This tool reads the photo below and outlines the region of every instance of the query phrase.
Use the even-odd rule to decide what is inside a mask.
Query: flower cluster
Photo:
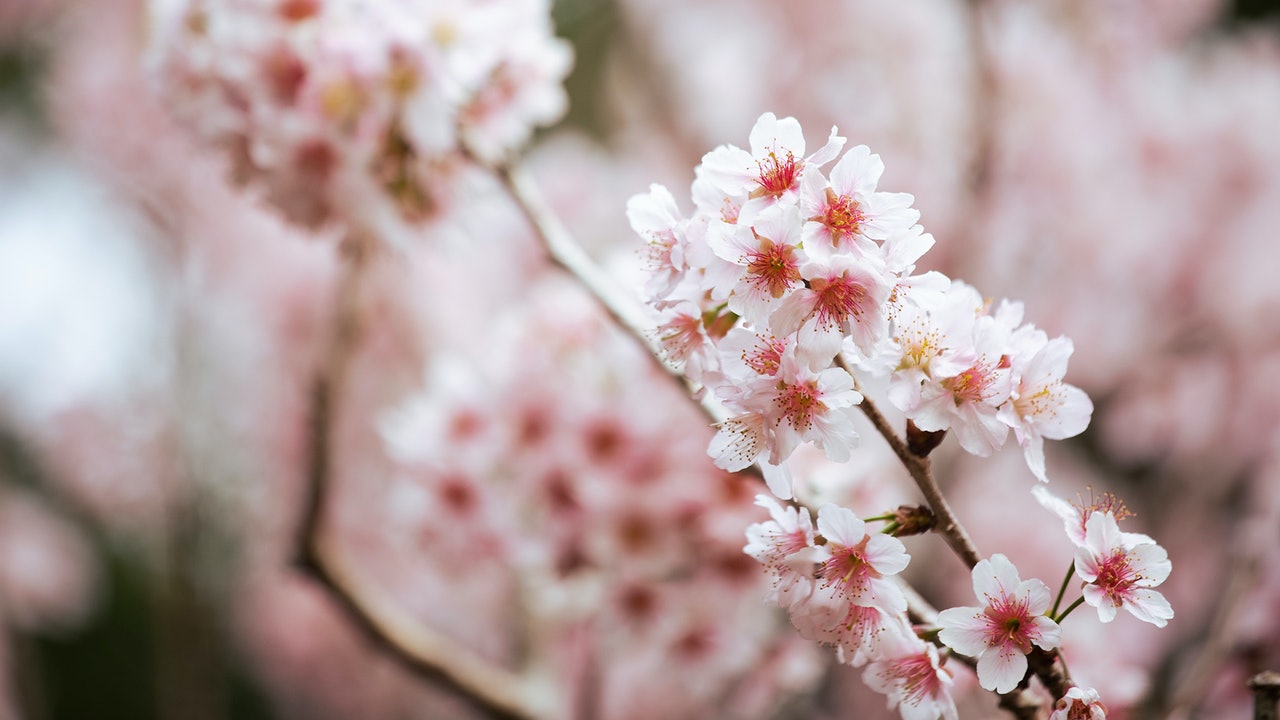
[[[541,630],[528,642],[547,656],[566,657],[590,647],[591,677],[604,689],[590,716],[610,720],[634,717],[637,706],[656,717],[713,717],[728,704],[740,718],[766,717],[774,703],[819,674],[818,649],[798,636],[759,599],[769,582],[741,552],[741,528],[752,511],[753,481],[718,470],[700,452],[709,434],[679,400],[652,402],[655,392],[670,391],[636,348],[615,338],[572,288],[549,282],[531,287],[525,303],[485,308],[489,323],[469,323],[453,332],[480,336],[495,358],[492,362],[436,354],[425,387],[386,416],[381,427],[394,472],[386,504],[393,524],[388,535],[410,545],[395,561],[397,581],[409,586],[401,595],[433,609],[429,620],[438,627],[468,627],[488,643],[507,636],[511,606],[486,615],[486,599],[507,595],[503,583],[519,577],[521,610],[536,616]],[[459,277],[472,266],[440,261]],[[456,313],[444,308],[434,311],[456,323]],[[563,663],[564,682],[578,682]]]
[[[627,205],[631,225],[647,242],[647,301],[659,317],[656,340],[668,361],[724,404],[727,412],[707,450],[719,467],[734,471],[758,464],[773,495],[787,501],[793,495],[787,460],[801,444],[811,443],[834,462],[848,461],[857,438],[853,419],[866,387],[883,388],[886,399],[921,433],[936,441],[947,430],[972,454],[988,457],[1005,444],[1011,430],[1034,477],[1047,483],[1043,440],[1068,438],[1085,430],[1094,407],[1083,391],[1063,381],[1073,345],[1024,322],[1021,303],[985,300],[975,288],[935,272],[916,272],[916,264],[935,241],[921,228],[911,195],[876,190],[884,165],[864,145],[847,150],[834,127],[823,147],[809,154],[797,121],[764,114],[750,133],[750,151],[723,145],[704,156],[692,187],[694,214],[684,216],[669,191],[656,185]],[[848,508],[825,503],[814,518],[803,504],[786,506],[763,494],[756,503],[768,509],[772,519],[748,527],[746,553],[763,565],[773,585],[768,599],[786,609],[801,636],[835,648],[840,661],[866,668],[863,679],[909,720],[957,717],[946,650],[973,658],[982,688],[1008,694],[1024,681],[1033,649],[1054,653],[1062,643],[1061,619],[1086,601],[1108,622],[1121,607],[1159,626],[1173,614],[1154,587],[1170,571],[1166,553],[1147,536],[1120,532],[1113,511],[1063,514],[1077,549],[1073,571],[1085,581],[1082,597],[1062,612],[1042,580],[1022,580],[1016,567],[1001,553],[976,562],[971,578],[980,606],[943,609],[934,628],[913,626],[899,575],[910,562],[896,522],[877,532]],[[1076,688],[1062,703],[1097,701]]]
[[[719,467],[735,471],[759,461],[778,496],[791,497],[783,463],[800,443],[811,442],[834,461],[846,461],[857,438],[852,423],[853,407],[862,401],[851,373],[888,386],[887,399],[924,431],[951,430],[965,450],[985,457],[1000,448],[1012,429],[1036,478],[1046,480],[1042,439],[1071,437],[1086,428],[1093,406],[1083,391],[1062,381],[1073,346],[1065,337],[1052,339],[1033,325],[1023,324],[1021,304],[1005,301],[994,307],[973,288],[936,272],[916,273],[916,263],[935,241],[919,224],[911,195],[876,190],[884,164],[863,145],[839,156],[846,142],[833,128],[825,145],[809,155],[798,121],[765,113],[750,132],[750,151],[724,145],[708,153],[695,171],[692,217],[682,215],[669,191],[657,185],[627,205],[632,227],[648,242],[648,301],[661,315],[657,336],[667,357],[694,380],[710,388],[733,413],[710,446]]]
[[[1039,503],[1062,518],[1067,534],[1075,548],[1074,573],[1086,582],[1082,589],[1083,601],[1096,609],[1102,623],[1112,622],[1121,608],[1140,619],[1158,627],[1164,627],[1174,614],[1172,607],[1162,594],[1152,588],[1162,583],[1170,574],[1172,566],[1165,549],[1145,534],[1120,531],[1118,522],[1130,514],[1114,496],[1106,495],[1087,505],[1076,506],[1054,496],[1041,486],[1032,490]]]
[[[385,0],[166,0],[155,4],[153,48],[160,90],[175,113],[207,139],[228,148],[234,158],[237,178],[261,182],[271,200],[295,221],[315,226],[334,216],[374,228],[384,216],[419,221],[439,214],[449,199],[450,184],[462,159],[461,146],[490,159],[526,141],[533,127],[559,118],[567,105],[561,83],[571,64],[571,50],[551,33],[546,0],[451,0],[444,2]]]
[[[770,510],[771,520],[748,527],[746,552],[764,565],[774,584],[770,599],[789,610],[794,625],[803,637],[835,647],[841,661],[856,666],[868,665],[863,677],[868,686],[888,696],[890,707],[899,706],[904,718],[930,720],[941,716],[953,720],[958,716],[950,693],[954,675],[942,665],[936,647],[918,637],[907,616],[907,602],[896,576],[907,567],[910,559],[900,540],[872,530],[850,510],[830,503],[819,509],[816,532],[807,509],[782,506],[769,496],[760,495],[756,502]]]

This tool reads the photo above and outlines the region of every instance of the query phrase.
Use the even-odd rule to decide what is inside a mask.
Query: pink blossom
[[[884,168],[883,162],[864,145],[859,145],[846,152],[831,170],[829,183],[819,172],[808,173],[803,180],[800,202],[808,221],[805,226],[805,244],[815,256],[826,257],[837,252],[853,252],[863,254],[877,250],[874,240],[882,240],[907,230],[919,219],[919,212],[910,206],[915,199],[908,193],[874,192]]]
[[[857,437],[850,409],[862,401],[863,396],[853,389],[853,378],[843,369],[831,368],[816,373],[798,363],[792,353],[788,352],[782,357],[778,376],[761,378],[750,387],[750,393],[744,402],[762,409],[770,442],[770,464],[781,464],[802,443],[811,442],[823,450],[829,459],[839,462],[848,460]]]
[[[1091,516],[1098,513],[1111,514],[1117,522],[1131,515],[1123,501],[1113,494],[1107,492],[1097,496],[1091,495],[1087,503],[1082,499],[1077,505],[1052,495],[1044,485],[1038,485],[1032,488],[1032,494],[1042,507],[1057,515],[1062,519],[1067,536],[1077,548],[1086,547],[1086,524]],[[1136,533],[1121,533],[1132,542],[1155,542],[1150,537]]]
[[[703,382],[704,373],[716,370],[717,355],[715,347],[708,336],[701,309],[689,302],[682,301],[677,303],[663,313],[655,333],[658,345],[664,357],[671,366],[681,371],[696,382]]]
[[[738,273],[728,300],[728,307],[758,328],[764,327],[779,301],[802,283],[800,267],[808,258],[800,247],[802,222],[795,207],[774,207],[764,211],[750,225],[722,226],[725,231],[708,238],[718,257],[738,267]]]
[[[944,610],[938,615],[939,640],[959,653],[977,658],[977,675],[983,688],[1001,693],[1008,693],[1021,681],[1027,670],[1027,655],[1035,645],[1045,650],[1056,648],[1061,640],[1061,629],[1052,619],[1044,615],[1051,605],[1049,589],[1038,579],[1021,580],[1015,566],[1001,553],[979,562],[972,570],[974,592],[982,603],[980,607],[960,607]]]
[[[1010,325],[1005,317],[984,315],[977,318],[973,329],[972,350],[975,362],[960,372],[946,377],[933,376],[923,385],[919,405],[907,414],[920,429],[928,431],[953,430],[962,447],[969,452],[986,458],[1004,444],[1009,427],[998,419],[999,408],[1008,400],[1011,391],[1010,362],[1007,354]]]
[[[851,603],[863,606],[877,606],[891,612],[906,611],[906,599],[893,577],[906,568],[910,559],[901,541],[888,535],[869,532],[865,522],[848,509],[829,503],[819,509],[818,530],[826,542],[811,551],[812,558],[820,563],[816,576]]]
[[[773,434],[768,427],[765,415],[760,412],[746,412],[721,422],[707,449],[707,453],[713,460],[716,467],[733,472],[742,470],[754,463],[759,463],[770,492],[782,499],[791,499],[792,493],[790,473],[782,462],[785,457],[776,461],[762,459],[762,455],[772,447]]]
[[[1057,701],[1054,711],[1050,716],[1048,720],[1106,720],[1106,706],[1102,704],[1101,699],[1097,691],[1091,688],[1083,689],[1077,686],[1070,687],[1065,696]]]
[[[771,319],[770,328],[776,334],[797,334],[796,355],[815,371],[827,366],[840,351],[845,337],[850,337],[859,351],[868,356],[874,354],[876,344],[888,335],[889,326],[885,307],[892,288],[890,281],[878,263],[845,255],[805,264],[799,271],[809,286],[797,290],[783,301]]]
[[[860,605],[852,602],[832,586],[816,586],[803,600],[790,606],[792,623],[802,637],[816,642],[835,647],[838,661],[856,667],[884,656],[887,649],[896,647],[905,639],[914,639],[915,635],[904,613],[889,611],[877,605]]]
[[[743,548],[743,552],[760,562],[774,579],[770,599],[784,606],[789,605],[793,599],[808,596],[813,584],[811,573],[804,570],[812,564],[807,562],[789,562],[790,557],[814,545],[814,527],[807,508],[788,505],[784,507],[771,497],[759,494],[756,498],[756,504],[770,510],[771,520],[747,526],[746,535],[749,543]]]
[[[871,663],[864,672],[863,681],[872,689],[888,696],[888,708],[898,707],[904,720],[958,720],[958,714],[950,692],[954,682],[952,672],[941,665],[937,649],[931,644],[912,636],[903,639],[881,659]]]
[[[780,201],[793,203],[798,196],[802,174],[810,167],[819,167],[836,157],[845,141],[833,127],[827,143],[812,155],[805,157],[805,142],[799,122],[790,117],[779,119],[772,112],[760,116],[750,132],[750,153],[731,145],[720,146],[703,157],[704,178],[732,198],[744,197],[759,209]]]
[[[1014,381],[1009,400],[998,412],[999,419],[1012,428],[1033,474],[1043,482],[1047,482],[1043,445],[1044,438],[1062,439],[1078,435],[1087,427],[1093,410],[1092,402],[1082,390],[1062,381],[1073,346],[1070,340],[1062,337],[1048,340],[1042,331],[1029,328],[1015,334],[1015,352],[1011,361]]]
[[[923,387],[930,378],[955,377],[975,362],[971,336],[975,319],[973,289],[958,282],[930,303],[904,303],[894,321],[892,340],[898,351],[891,374],[887,398],[900,410],[912,414],[921,405]]]
[[[1109,512],[1091,514],[1086,523],[1085,544],[1076,550],[1075,572],[1087,582],[1083,590],[1084,601],[1096,608],[1101,622],[1111,622],[1122,607],[1139,619],[1163,628],[1174,615],[1173,609],[1161,593],[1150,589],[1162,583],[1171,572],[1171,563],[1164,548],[1142,535],[1121,532],[1113,514]]]
[[[733,381],[748,381],[763,377],[776,376],[781,368],[782,358],[790,344],[788,337],[779,338],[767,333],[754,332],[741,328],[733,328],[718,345],[721,356],[720,363],[725,374]]]

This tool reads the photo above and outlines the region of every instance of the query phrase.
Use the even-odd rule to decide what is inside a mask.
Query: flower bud
[[[901,505],[894,513],[894,518],[890,524],[893,529],[891,534],[898,537],[922,534],[930,531],[936,525],[936,519],[932,511],[926,506],[917,506]]]

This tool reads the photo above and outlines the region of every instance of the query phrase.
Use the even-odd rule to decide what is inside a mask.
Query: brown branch
[[[661,349],[650,338],[652,323],[635,299],[617,291],[617,283],[606,275],[576,242],[543,199],[534,184],[520,167],[510,164],[492,168],[519,209],[543,243],[551,261],[581,284],[617,325],[642,345],[655,368],[676,383],[683,394],[694,397],[714,425],[729,419],[729,414],[721,402],[710,393],[703,392],[686,376],[663,361]]]
[[[901,438],[872,401],[865,397],[859,406],[880,435],[884,438],[908,472],[927,501],[937,520],[933,531],[941,535],[954,552],[971,568],[981,560],[981,556],[969,535],[957,518],[942,494],[932,474],[929,458],[912,452],[905,441]],[[842,356],[837,355],[836,364],[855,378],[855,388],[857,384],[856,376]]]
[[[328,591],[351,621],[372,641],[406,669],[446,687],[480,711],[500,720],[550,720],[562,717],[553,688],[540,677],[512,672],[491,662],[418,621],[398,603],[358,574],[332,541],[321,532],[332,483],[334,425],[348,367],[358,333],[358,306],[361,282],[375,247],[371,238],[353,235],[342,247],[332,330],[312,392],[309,428],[311,444],[307,462],[304,506],[297,539],[297,567]]]
[[[1280,720],[1280,672],[1272,671],[1266,671],[1255,675],[1248,680],[1247,685],[1254,695],[1255,703],[1253,716],[1254,720]]]

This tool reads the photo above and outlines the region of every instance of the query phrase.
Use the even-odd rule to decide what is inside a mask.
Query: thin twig
[[[723,423],[731,416],[722,403],[710,393],[702,392],[687,376],[662,361],[662,352],[651,339],[651,322],[635,299],[617,291],[617,284],[586,254],[551,210],[534,184],[520,166],[504,165],[494,169],[504,186],[545,246],[551,261],[578,281],[599,304],[618,326],[642,344],[655,368],[676,383],[683,394],[694,397],[713,424]]]
[[[934,531],[941,535],[954,552],[971,568],[981,560],[981,556],[972,540],[957,518],[942,494],[932,474],[929,457],[914,454],[871,400],[865,396],[859,407],[900,460],[926,499],[937,520]],[[836,364],[854,377],[857,388],[856,376],[842,356],[837,355]]]
[[[393,599],[358,574],[332,541],[321,532],[332,481],[333,455],[333,430],[347,371],[358,332],[358,304],[362,279],[374,248],[371,239],[353,235],[343,247],[332,329],[312,393],[309,427],[311,441],[303,515],[299,525],[297,566],[331,594],[355,625],[402,666],[457,693],[463,699],[491,717],[506,720],[550,720],[562,717],[553,688],[540,677],[515,673],[489,661],[421,623]]]

